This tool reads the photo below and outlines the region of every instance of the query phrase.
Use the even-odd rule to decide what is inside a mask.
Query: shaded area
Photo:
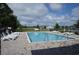
[[[77,44],[75,45],[63,47],[52,48],[46,49],[34,50],[31,51],[33,55],[78,55],[79,53],[79,44]]]
[[[1,54],[1,38],[0,40],[0,56]]]

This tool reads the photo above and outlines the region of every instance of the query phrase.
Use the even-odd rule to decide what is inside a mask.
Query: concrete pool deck
[[[27,44],[26,46],[27,42],[26,37],[24,32],[22,33],[20,33],[20,35],[16,40],[6,41],[1,41],[1,55],[27,55],[25,54],[30,55],[31,53],[31,51],[27,49],[26,48],[25,46],[29,47],[28,46]]]
[[[31,50],[46,49],[58,47],[69,46],[76,44],[79,44],[79,40],[77,39],[71,40],[61,41],[51,42],[47,42],[33,43],[29,43],[28,40],[28,36],[27,38],[26,32],[21,32],[19,37],[15,40],[5,41],[1,41],[1,55],[31,55],[31,53],[32,55]]]

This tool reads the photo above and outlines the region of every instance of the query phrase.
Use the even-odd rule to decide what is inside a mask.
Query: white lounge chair
[[[15,32],[13,33],[8,35],[3,37],[4,38],[0,38],[3,40],[7,39],[10,40],[14,40],[19,36],[19,32]]]
[[[63,35],[74,39],[79,39],[79,35],[76,35],[72,32],[64,32]]]
[[[75,39],[79,39],[79,35],[72,34],[68,36],[71,37]]]
[[[52,31],[53,34],[56,34],[61,35],[61,32],[57,31]]]

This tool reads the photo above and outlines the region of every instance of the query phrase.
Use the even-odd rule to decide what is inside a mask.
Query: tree
[[[54,27],[55,31],[56,30],[60,29],[60,27],[58,23],[56,23]]]
[[[46,26],[44,26],[44,29],[46,29]]]
[[[40,28],[40,26],[38,25],[35,27]]]
[[[9,15],[13,13],[13,11],[9,8],[7,4],[3,3],[0,3],[0,16]]]
[[[11,10],[7,4],[3,3],[1,3],[0,6],[0,21],[1,27],[11,27],[13,32],[14,31],[16,30],[19,25],[20,27],[20,25],[19,21],[18,21],[16,16],[13,15],[13,11]]]
[[[73,25],[77,28],[79,28],[79,19],[76,24]]]

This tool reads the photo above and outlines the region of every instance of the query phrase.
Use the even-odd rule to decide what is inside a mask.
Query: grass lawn
[[[52,30],[44,29],[40,29],[36,31],[36,30],[34,30],[36,28],[20,28],[16,30],[18,31],[16,32],[34,32],[35,31],[35,32],[42,31],[54,31]],[[69,31],[67,30],[66,28],[64,32],[64,29],[59,29],[56,31],[62,32],[60,33],[67,32]],[[55,30],[55,29],[54,28],[54,30]]]
[[[30,31],[35,32],[33,31],[37,32],[33,29],[35,28],[23,28],[16,31],[23,32],[28,32]],[[40,30],[36,30],[39,31],[50,31],[47,29],[38,29]]]

